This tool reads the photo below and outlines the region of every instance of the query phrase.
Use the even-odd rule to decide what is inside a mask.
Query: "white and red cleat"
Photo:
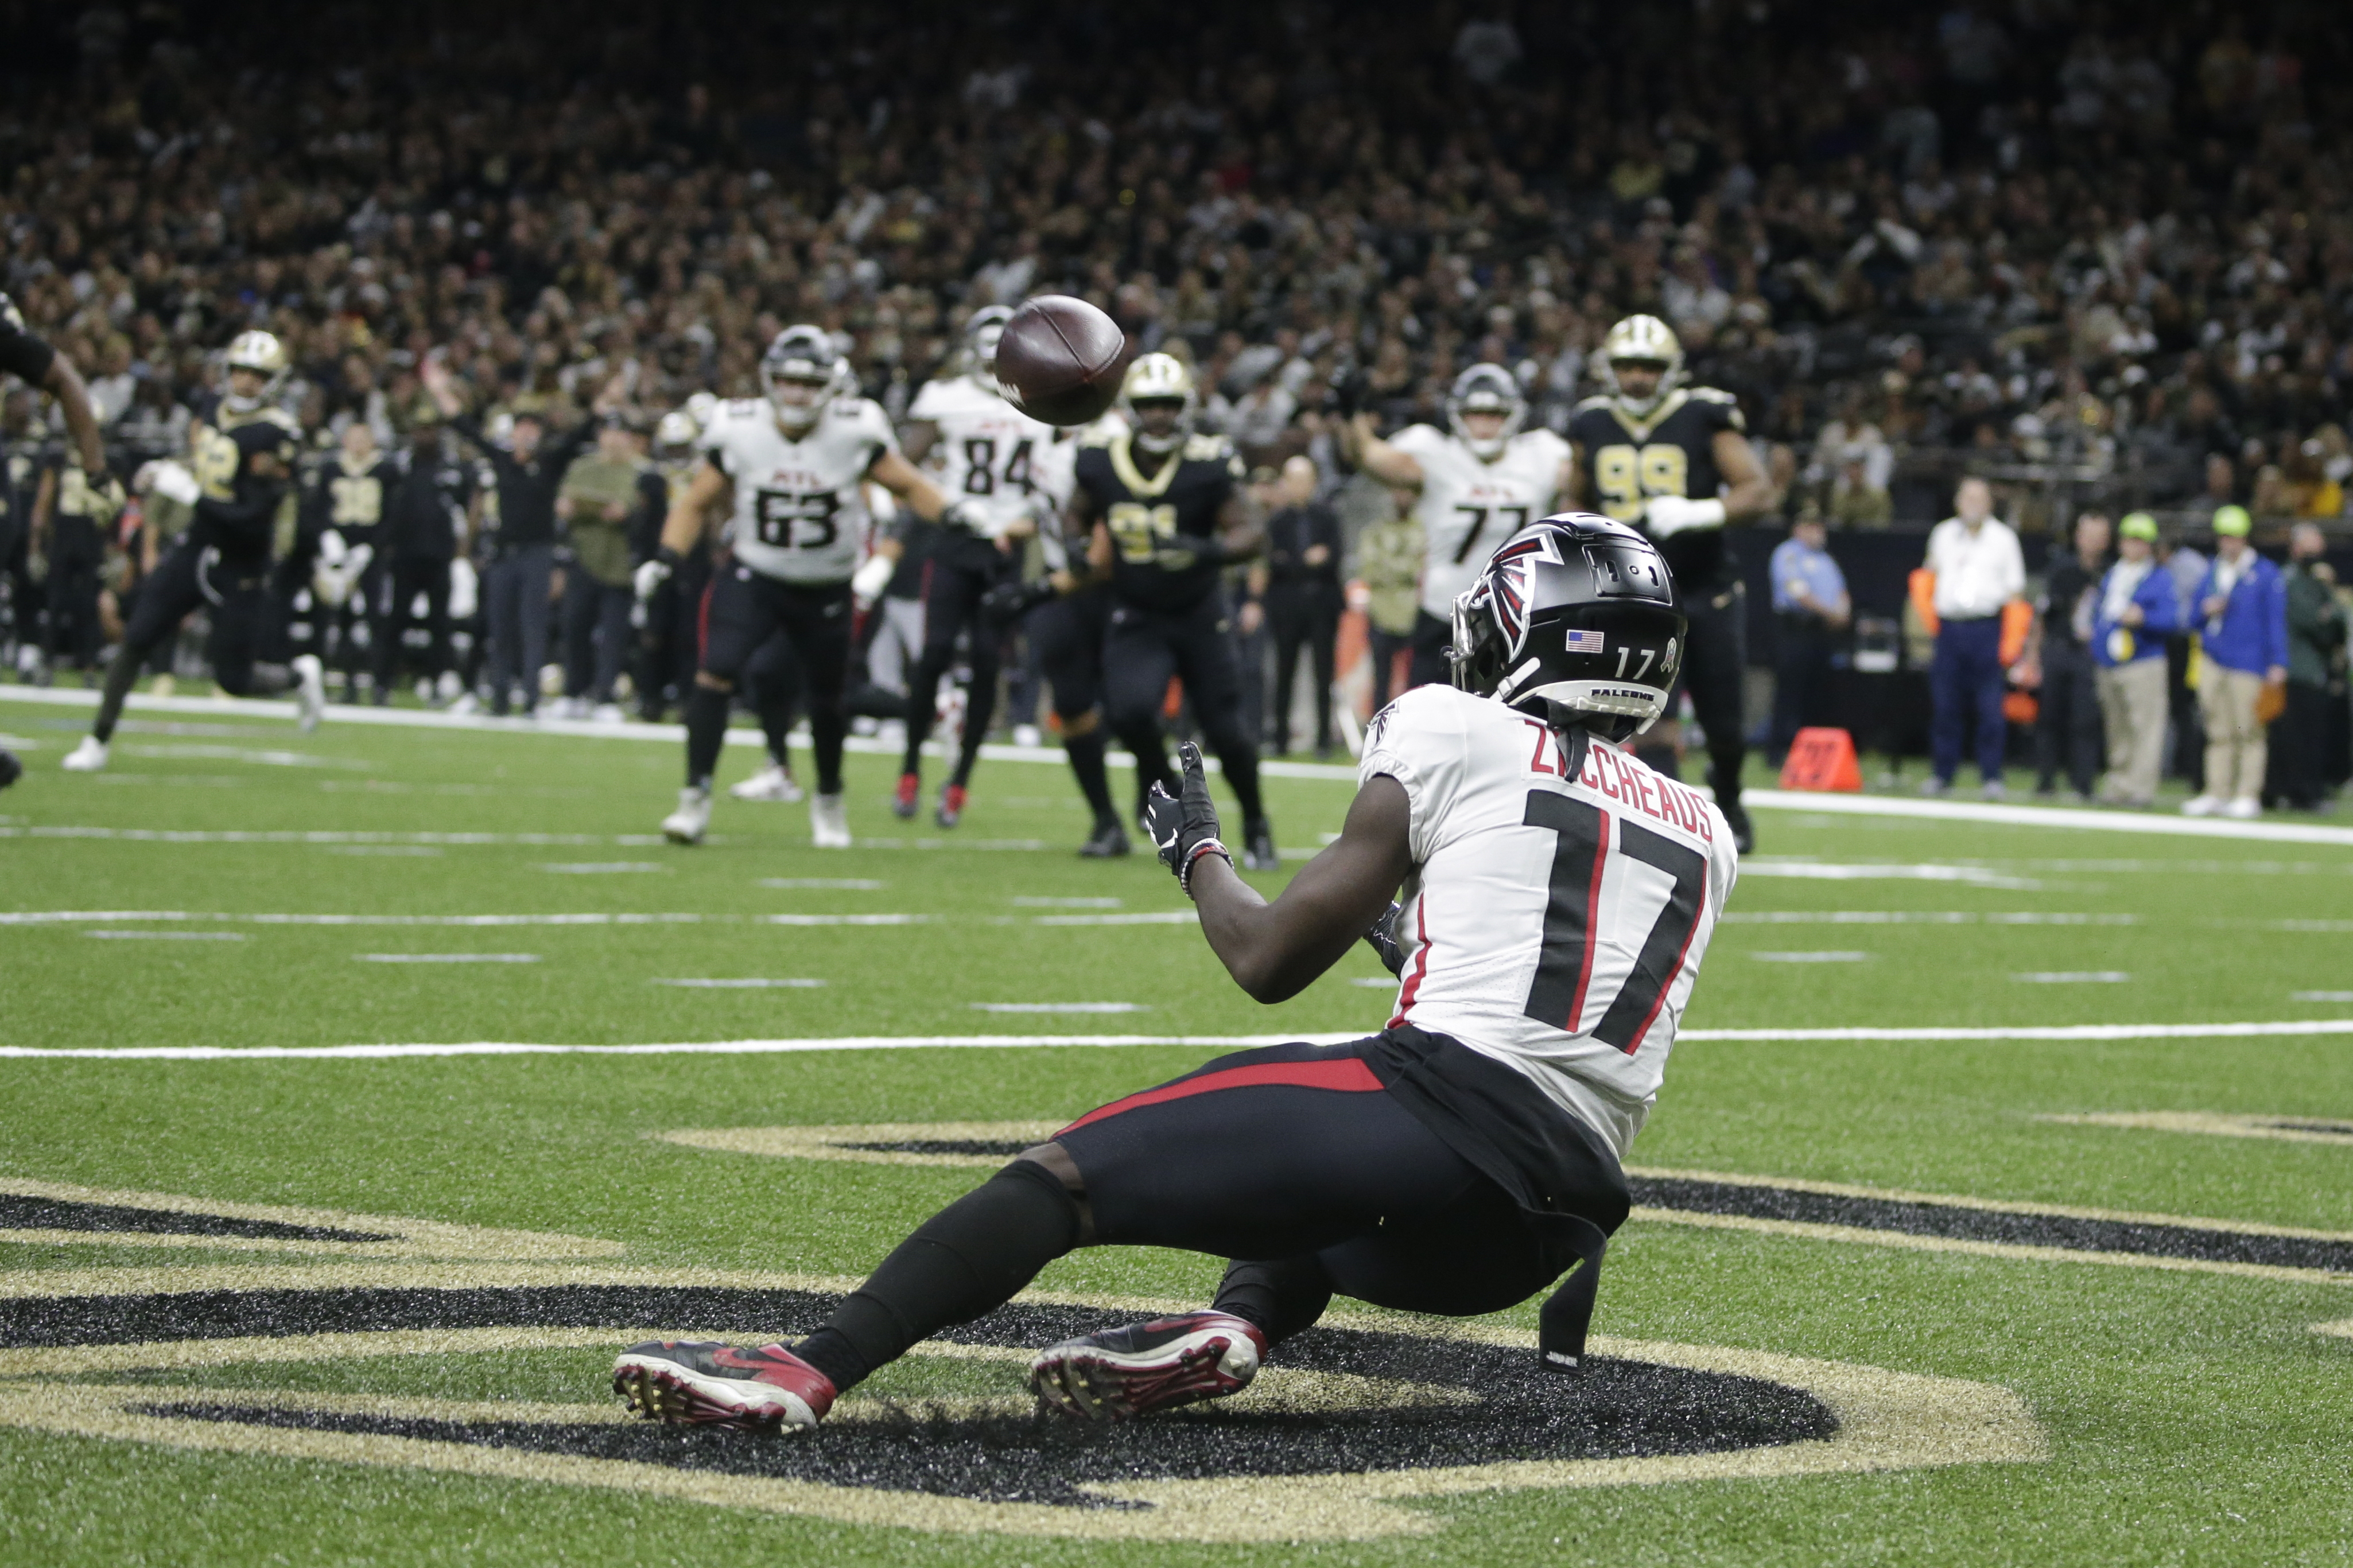
[[[1113,1420],[1232,1394],[1253,1381],[1267,1343],[1261,1329],[1237,1317],[1210,1310],[1108,1331],[1061,1342],[1039,1353],[1030,1364],[1029,1385],[1044,1404],[1070,1415],[1091,1420]]]
[[[714,1342],[655,1342],[635,1344],[616,1361],[613,1385],[635,1414],[672,1425],[712,1426],[765,1432],[813,1430],[833,1405],[838,1391],[825,1375],[779,1344],[743,1349]]]

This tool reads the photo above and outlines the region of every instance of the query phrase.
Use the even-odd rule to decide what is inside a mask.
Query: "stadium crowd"
[[[1852,531],[1934,521],[1965,471],[1990,481],[1994,507],[2027,535],[2063,536],[2085,507],[2151,513],[2164,551],[2204,554],[2217,507],[2244,508],[2256,546],[2278,552],[2292,519],[2343,526],[2353,373],[2353,218],[2341,79],[2353,47],[2325,6],[2108,8],[2068,0],[1968,0],[1891,13],[1873,6],[1353,6],[1294,0],[1166,14],[1042,5],[955,11],[720,5],[605,16],[579,5],[322,11],[310,25],[213,30],[174,7],[16,14],[0,159],[0,289],[88,377],[120,479],[180,449],[240,331],[275,333],[291,363],[279,394],[318,464],[353,447],[464,456],[457,517],[420,551],[491,581],[524,549],[496,501],[524,442],[589,444],[608,469],[648,461],[657,421],[700,393],[751,395],[759,352],[788,322],[818,322],[893,418],[953,353],[970,309],[1053,289],[1098,301],[1143,349],[1180,353],[1295,542],[1258,575],[1270,645],[1326,690],[1339,583],[1363,584],[1378,689],[1388,688],[1400,550],[1389,498],[1347,475],[1327,413],[1335,374],[1361,369],[1383,427],[1443,420],[1445,390],[1472,363],[1508,366],[1540,423],[1559,430],[1598,381],[1590,353],[1620,315],[1655,311],[1680,333],[1694,378],[1737,394],[1785,521]],[[0,417],[16,546],[5,575],[26,674],[94,661],[145,561],[31,389],[12,387]],[[611,700],[625,552],[650,550],[649,500],[600,468],[558,509],[574,697]],[[427,605],[423,670],[461,700],[495,636],[459,591]],[[2297,721],[2343,727],[2342,631]],[[535,601],[494,655],[530,679]],[[428,357],[452,372],[471,432],[425,385]],[[68,543],[59,523],[79,506],[96,525]],[[636,670],[649,705],[674,672]],[[1264,722],[1287,742],[1288,686]]]

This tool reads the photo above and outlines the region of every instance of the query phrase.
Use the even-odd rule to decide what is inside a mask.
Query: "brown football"
[[[1107,314],[1082,299],[1047,294],[1022,303],[1007,324],[997,348],[995,373],[1005,397],[1031,416],[1056,426],[1080,426],[1100,417],[1118,395],[1126,355],[1125,335]]]

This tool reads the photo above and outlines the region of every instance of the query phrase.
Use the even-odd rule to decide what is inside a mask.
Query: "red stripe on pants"
[[[1196,1095],[1226,1089],[1270,1085],[1283,1085],[1353,1092],[1379,1091],[1384,1086],[1361,1059],[1349,1058],[1330,1060],[1256,1064],[1208,1073],[1135,1094],[1095,1110],[1057,1132],[1056,1137],[1122,1112]]]

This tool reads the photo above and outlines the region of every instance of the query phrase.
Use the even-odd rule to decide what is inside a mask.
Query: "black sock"
[[[1312,1255],[1293,1258],[1258,1262],[1231,1262],[1213,1301],[1213,1309],[1237,1316],[1262,1330],[1271,1345],[1313,1326],[1328,1306],[1334,1289],[1318,1259]]]
[[[1680,780],[1679,762],[1675,749],[1672,744],[1652,744],[1635,748],[1635,758],[1665,777]]]
[[[792,727],[796,707],[794,700],[789,698],[778,702],[762,702],[757,710],[772,759],[780,765],[789,769],[789,732]]]
[[[130,689],[138,677],[145,657],[144,650],[134,651],[126,647],[119,650],[108,672],[99,712],[90,732],[102,744],[110,742]]]
[[[1065,732],[1063,742],[1068,763],[1099,825],[1117,821],[1109,789],[1105,759],[1106,744],[1100,727],[1074,735]]]
[[[927,648],[910,677],[905,709],[906,742],[902,759],[902,773],[920,773],[922,747],[930,735],[935,719],[939,684],[953,660],[953,646],[936,651]]]
[[[1746,752],[1745,747],[1727,747],[1722,750],[1711,750],[1711,763],[1708,780],[1719,805],[1738,806],[1742,789],[1741,773]]]
[[[1078,1245],[1081,1225],[1079,1204],[1056,1175],[1034,1162],[1017,1160],[987,1183],[933,1216],[891,1254],[860,1289],[845,1300],[828,1323],[792,1349],[844,1392],[943,1327],[970,1321],[995,1310],[1025,1287],[1045,1265]]]
[[[818,793],[823,795],[839,795],[843,790],[842,765],[848,725],[845,713],[839,710],[813,708],[809,715]]]
[[[692,685],[684,713],[688,736],[687,757],[687,782],[690,787],[708,788],[725,741],[732,700],[730,692],[713,689],[699,683]]]

